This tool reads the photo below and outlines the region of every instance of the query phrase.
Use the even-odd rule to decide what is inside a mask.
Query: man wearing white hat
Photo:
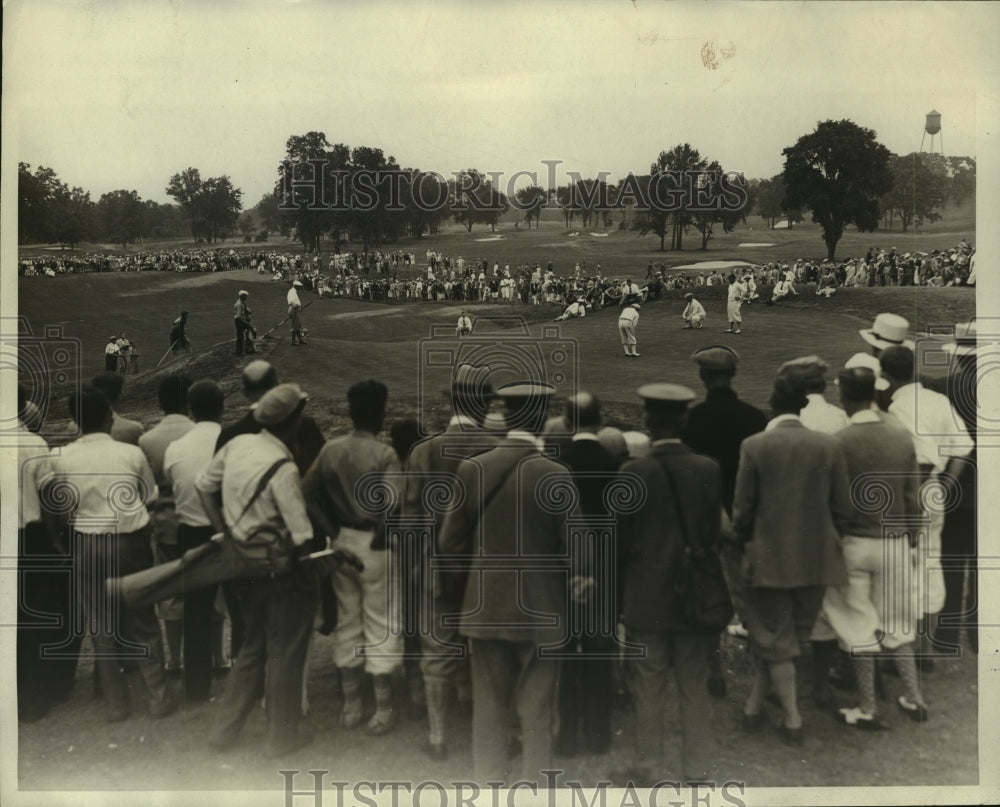
[[[636,331],[639,319],[639,311],[641,307],[640,303],[634,303],[625,307],[621,312],[618,323],[619,331],[623,348],[626,357],[638,357]]]
[[[259,701],[263,679],[267,718],[266,755],[281,756],[311,742],[311,736],[300,729],[303,675],[315,609],[315,586],[301,567],[293,564],[291,572],[267,578],[237,580],[246,628],[245,641],[232,670],[209,747],[218,752],[233,746],[246,720]],[[277,541],[296,554],[307,550],[313,534],[291,449],[295,442],[308,396],[295,384],[280,384],[261,396],[253,413],[262,430],[257,434],[243,434],[229,441],[194,480],[206,514],[217,532],[228,532],[235,541],[244,541],[263,531],[275,532]]]
[[[298,293],[298,289],[304,285],[298,280],[294,280],[287,294],[288,316],[291,322],[291,327],[292,345],[302,345],[306,344],[302,336],[302,327],[300,319],[300,313],[302,306]]]
[[[238,298],[234,306],[234,323],[236,331],[236,355],[244,355],[248,350],[248,332],[251,326],[251,311],[247,304],[247,300],[249,293],[245,290],[240,290],[238,294]]]

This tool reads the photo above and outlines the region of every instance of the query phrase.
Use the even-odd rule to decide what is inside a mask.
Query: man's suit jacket
[[[807,429],[797,418],[780,422],[770,430],[748,437],[742,444],[733,505],[733,528],[737,536],[747,543],[745,564],[749,577],[747,584],[753,587],[780,588],[841,585],[847,581],[840,541],[849,523],[851,504],[846,459],[835,437]]]
[[[566,467],[541,455],[530,442],[506,437],[493,450],[462,462],[458,473],[466,494],[461,506],[446,516],[439,544],[443,554],[465,556],[470,568],[463,601],[459,632],[475,639],[551,643],[566,639],[567,574],[565,569],[546,570],[532,569],[532,556],[546,556],[550,562],[560,557],[567,562],[566,535],[567,514],[555,506],[544,507],[545,478],[554,475],[565,478]],[[490,568],[490,562],[506,562],[525,571]],[[497,491],[481,514],[482,502],[493,490]]]
[[[459,467],[462,461],[488,451],[497,444],[498,436],[481,429],[451,424],[445,431],[427,438],[414,445],[406,462],[405,488],[403,492],[403,513],[408,516],[431,515],[434,520],[435,551],[439,546],[445,515],[451,502],[434,494],[431,501],[439,506],[428,509],[423,497],[429,485],[434,485],[435,493],[442,477],[457,480]],[[449,603],[460,601],[467,575],[463,572],[439,571],[432,573],[430,581],[435,597],[445,597]],[[431,550],[429,542],[426,546],[420,546],[420,552],[428,554]],[[449,485],[455,484],[453,495],[460,496],[461,492],[456,483],[449,481]],[[420,578],[415,569],[410,569],[413,579],[420,583]]]
[[[721,476],[719,465],[715,460],[695,453],[680,441],[655,445],[648,456],[624,463],[621,470],[641,477],[646,489],[642,505],[636,512],[624,516],[619,520],[623,558],[623,619],[628,628],[643,631],[666,631],[683,629],[680,602],[675,589],[685,543],[684,530],[692,547],[712,547],[718,543],[722,517]],[[676,484],[676,496],[670,486],[665,465]]]
[[[574,475],[574,480],[580,493],[581,512],[585,515],[603,516],[609,514],[603,498],[608,485],[617,474],[620,464],[619,460],[595,439],[572,440],[563,450],[560,457]]]

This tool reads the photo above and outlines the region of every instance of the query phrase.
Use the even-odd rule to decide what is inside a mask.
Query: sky
[[[941,111],[943,131],[933,144],[950,155],[976,156],[977,95],[997,93],[1000,82],[1000,5],[958,3],[701,3],[616,0],[605,2],[338,2],[262,0],[247,2],[158,2],[35,0],[4,4],[3,90],[5,158],[52,167],[67,184],[88,189],[95,200],[104,192],[125,188],[162,203],[170,176],[192,165],[205,177],[226,174],[243,190],[246,208],[271,189],[287,138],[317,129],[332,142],[379,147],[401,164],[449,175],[465,168],[502,172],[505,183],[518,171],[537,172],[539,184],[548,185],[546,160],[556,161],[556,184],[564,184],[570,170],[586,176],[644,173],[660,151],[686,141],[725,168],[767,178],[782,171],[782,151],[822,120],[848,118],[877,132],[879,140],[896,154],[920,150],[925,112]]]

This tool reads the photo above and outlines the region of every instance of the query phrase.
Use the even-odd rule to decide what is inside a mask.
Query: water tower
[[[927,135],[930,135],[930,140],[929,153],[935,153],[934,140],[936,135],[938,139],[938,151],[943,157],[943,137],[941,134],[941,113],[934,110],[926,114],[924,132],[922,138],[920,152],[924,153],[924,145]]]

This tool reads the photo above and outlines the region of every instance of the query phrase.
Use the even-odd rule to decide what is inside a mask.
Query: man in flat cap
[[[243,355],[247,352],[248,342],[248,332],[251,327],[251,319],[252,313],[247,303],[249,293],[245,290],[240,290],[238,294],[238,298],[234,306],[234,323],[236,331],[236,355]]]
[[[741,445],[745,438],[764,430],[768,419],[761,410],[739,399],[731,385],[738,367],[739,355],[726,345],[711,345],[695,351],[690,358],[698,365],[700,379],[706,390],[705,400],[689,409],[682,435],[684,442],[697,452],[713,458],[719,463],[722,477],[722,501],[727,514],[731,514],[732,502]],[[715,697],[725,697],[727,688],[723,670],[720,646],[717,640],[710,656],[710,671],[707,682],[708,691]]]
[[[801,422],[808,428],[828,434],[834,434],[847,425],[848,418],[843,409],[828,402],[824,396],[828,364],[815,355],[811,355],[790,360],[779,366],[778,375],[795,375],[802,379],[806,391],[808,403],[799,414]]]
[[[682,427],[688,404],[696,397],[692,389],[671,383],[646,384],[637,390],[645,406],[645,423],[653,441],[650,455],[624,463],[621,472],[635,474],[645,483],[646,495],[637,511],[620,517],[621,552],[623,560],[622,612],[628,640],[645,646],[645,657],[634,662],[634,747],[631,769],[612,775],[616,785],[651,786],[658,780],[678,778],[662,776],[668,719],[665,713],[668,669],[672,668],[680,699],[681,739],[681,775],[685,781],[715,779],[710,742],[711,702],[703,681],[709,676],[708,659],[715,634],[691,629],[684,621],[682,603],[672,582],[686,548],[715,548],[719,541],[722,516],[721,479],[718,462],[697,454],[681,442]]]
[[[413,447],[406,464],[406,481],[403,496],[403,513],[408,516],[423,517],[433,521],[433,528],[422,545],[411,548],[410,556],[436,554],[439,548],[429,541],[440,539],[446,508],[429,509],[424,493],[444,480],[458,497],[457,474],[461,460],[481,454],[497,445],[497,437],[487,432],[481,427],[494,393],[488,379],[490,367],[461,364],[456,368],[448,394],[453,413],[444,431],[423,440]],[[414,614],[420,625],[429,626],[429,633],[422,630],[420,667],[426,700],[429,731],[424,750],[433,760],[447,757],[446,736],[447,705],[454,695],[452,689],[463,666],[463,659],[455,654],[461,642],[456,625],[444,625],[441,616],[460,612],[465,573],[443,571],[432,574],[430,579],[420,579],[414,570],[405,569],[404,574],[412,570],[417,594],[430,592],[431,614]]]
[[[302,326],[300,318],[300,313],[302,306],[298,291],[303,285],[301,281],[295,280],[290,287],[286,297],[288,308],[288,317],[291,323],[291,327],[292,345],[302,345],[306,344],[302,334]]]
[[[290,572],[272,577],[237,580],[246,631],[245,643],[230,674],[225,700],[218,714],[210,746],[219,752],[233,746],[249,714],[259,703],[262,681],[267,714],[266,753],[270,756],[281,756],[311,742],[312,736],[300,729],[303,675],[315,609],[315,588],[302,568],[294,563]],[[261,397],[253,415],[262,428],[259,434],[242,434],[226,444],[194,481],[206,513],[217,532],[227,532],[238,542],[264,530],[275,532],[282,543],[293,545],[295,553],[308,551],[313,534],[291,449],[294,444],[308,396],[296,384],[279,384]]]
[[[744,730],[755,731],[766,725],[765,699],[773,686],[785,715],[778,732],[788,745],[802,746],[802,718],[797,706],[795,658],[800,655],[800,643],[809,639],[827,586],[846,584],[847,578],[840,542],[850,525],[852,506],[846,463],[842,449],[834,437],[805,428],[797,416],[807,402],[804,383],[797,376],[779,375],[774,382],[770,401],[773,417],[764,432],[750,436],[742,442],[732,513],[733,531],[744,546],[741,616],[748,629],[750,645],[755,657],[756,673],[744,711]]]
[[[828,402],[825,398],[827,364],[816,355],[795,358],[779,366],[778,375],[795,376],[805,387],[808,403],[799,413],[800,422],[809,429],[831,435],[835,434],[848,425],[848,418],[844,410]],[[837,657],[838,648],[836,635],[821,611],[811,636],[813,667],[813,699],[818,706],[826,707],[832,704],[833,694],[830,688],[829,673]]]
[[[638,357],[636,331],[639,319],[639,311],[641,307],[639,303],[632,303],[622,309],[618,322],[618,326],[622,344],[626,357]]]
[[[242,395],[250,404],[240,419],[222,428],[215,443],[216,453],[238,435],[259,433],[263,427],[253,414],[261,398],[270,390],[279,384],[279,378],[276,368],[265,360],[258,359],[248,363],[241,372]],[[303,478],[322,448],[325,438],[314,418],[303,411],[296,438],[291,447],[296,467]],[[244,633],[241,612],[238,602],[238,593],[235,587],[226,582],[223,587],[232,624],[231,639],[231,657],[235,658],[241,647]],[[336,602],[327,578],[322,578],[320,588],[325,631],[331,631],[336,621]],[[324,535],[319,535],[314,548],[318,550],[325,548]]]
[[[442,553],[466,556],[468,571],[459,631],[469,639],[473,687],[473,755],[476,780],[484,782],[526,780],[544,786],[543,770],[550,770],[559,667],[559,661],[541,656],[540,646],[563,644],[567,637],[566,613],[567,589],[565,570],[539,569],[533,557],[566,555],[568,512],[544,500],[545,477],[566,475],[565,467],[543,456],[540,437],[553,387],[535,382],[509,384],[496,390],[505,407],[508,433],[494,449],[461,463],[458,474],[465,493],[462,503],[445,517],[440,543]],[[522,734],[522,771],[514,776],[507,758],[511,706],[516,710]],[[494,568],[501,555],[509,561],[505,568]]]

